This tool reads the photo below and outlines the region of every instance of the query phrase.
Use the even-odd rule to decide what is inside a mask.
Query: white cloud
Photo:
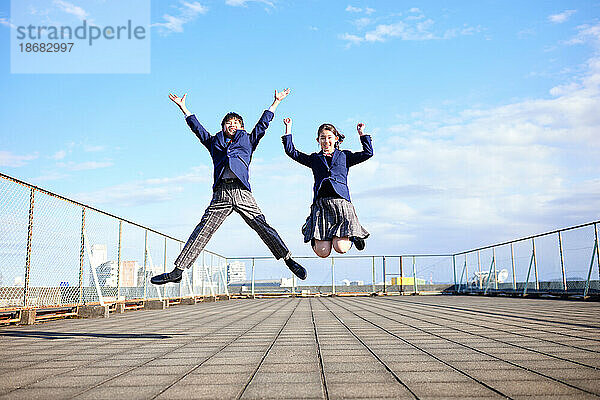
[[[164,22],[155,23],[151,26],[161,28],[163,33],[183,32],[183,26],[188,23],[196,19],[199,15],[208,13],[208,8],[196,1],[192,2],[180,1],[181,7],[174,7],[178,9],[178,15],[163,14],[163,18]]]
[[[563,23],[567,21],[570,17],[572,15],[577,12],[575,11],[577,10],[566,10],[561,13],[550,15],[548,18],[549,21],[553,23]]]
[[[186,184],[196,184],[199,182],[212,182],[212,170],[207,166],[193,167],[190,172],[183,175],[171,177],[144,179],[146,180],[130,182],[103,188],[97,191],[81,193],[77,194],[74,198],[85,203],[109,205],[112,207],[119,206],[129,207],[169,201],[174,199],[178,193],[183,192]]]
[[[60,160],[65,158],[67,154],[68,153],[64,150],[59,150],[61,151],[56,152],[51,158],[55,160]]]
[[[262,3],[268,5],[266,6],[274,7],[274,3],[270,1],[266,0],[226,0],[226,4],[230,6],[238,6],[246,7],[248,3],[253,2]]]
[[[110,161],[87,161],[78,163],[74,162],[60,163],[56,164],[60,167],[72,171],[80,171],[91,170],[109,167],[114,164]]]
[[[61,10],[76,17],[81,20],[88,18],[89,14],[82,8],[71,3],[61,0],[54,0],[54,4],[58,6]]]
[[[84,151],[87,152],[97,152],[105,150],[105,146],[101,145],[84,145]]]
[[[38,158],[38,154],[36,153],[25,155],[16,155],[11,152],[7,151],[0,151],[0,167],[20,167],[26,165],[28,161]]]
[[[349,12],[358,13],[362,12],[362,8],[355,7],[350,5],[348,5],[345,10],[345,11]]]
[[[575,37],[565,42],[567,44],[579,44],[590,43],[597,46],[600,45],[600,24],[592,25],[585,24],[577,27],[578,33]]]
[[[401,20],[390,24],[381,24],[363,34],[345,33],[339,36],[342,40],[347,41],[349,46],[361,43],[384,42],[392,38],[398,38],[405,41],[447,40],[458,36],[471,35],[482,30],[478,27],[471,27],[466,24],[460,27],[449,29],[444,32],[434,32],[434,20],[427,18],[423,15],[418,16],[408,16]],[[352,21],[358,28],[362,28],[372,21],[364,17],[363,19]]]

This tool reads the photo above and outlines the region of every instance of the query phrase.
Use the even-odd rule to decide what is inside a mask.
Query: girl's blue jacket
[[[350,196],[347,181],[347,177],[349,168],[368,159],[373,156],[373,150],[370,135],[362,135],[360,139],[363,149],[361,152],[352,152],[348,150],[343,150],[335,149],[331,162],[331,168],[328,164],[322,151],[318,153],[313,153],[309,155],[296,150],[293,144],[292,135],[283,135],[282,139],[285,151],[288,156],[301,164],[311,168],[314,177],[313,196],[313,203],[316,201],[317,195],[321,186],[325,180],[329,180],[337,194],[348,201],[350,201]]]

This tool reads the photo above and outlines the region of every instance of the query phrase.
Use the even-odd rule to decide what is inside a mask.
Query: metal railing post
[[[206,269],[206,261],[205,259],[206,251],[203,250],[202,253],[202,265],[201,282],[202,294],[203,298],[205,294],[205,289]],[[192,284],[194,283],[193,281]]]
[[[121,282],[121,268],[122,268],[121,264],[121,260],[122,238],[122,222],[120,219],[119,221],[118,239],[117,260],[117,271],[118,276],[117,277],[117,302],[120,298]]]
[[[587,297],[590,285],[592,273],[594,262],[594,258],[596,258],[600,276],[600,252],[598,239],[597,228],[596,224],[594,224],[594,232],[595,236],[594,243],[590,265],[588,272],[588,275],[586,281],[583,296]]]
[[[478,269],[479,274],[478,278],[479,282],[479,289],[481,290],[483,287],[482,281],[483,283],[481,272],[481,267],[480,254],[480,250],[477,250]]]
[[[417,284],[416,269],[416,260],[414,255],[413,258],[413,281],[414,293],[417,294],[418,290]]]
[[[384,256],[382,257],[383,273],[383,293],[386,293],[386,257]]]
[[[373,255],[372,260],[372,292],[375,293],[376,291],[376,275],[375,262],[375,258]]]
[[[251,289],[252,297],[255,298],[255,260],[256,259],[252,258],[252,270],[251,285]]]
[[[600,247],[598,239],[598,234],[597,225],[595,222],[594,224],[595,241],[596,245],[596,257],[598,270],[599,282],[600,280]]]
[[[563,248],[562,241],[561,233],[559,230],[558,234],[559,248],[560,255],[561,271],[562,275],[563,291],[566,293],[568,290],[566,276],[566,272],[564,262]]]
[[[399,261],[399,267],[400,285],[400,291],[402,294],[403,290],[403,256],[400,256]]]
[[[467,254],[465,254],[465,289],[469,289],[469,293],[470,292],[470,288],[468,278],[469,280],[468,275],[469,277],[468,271]]]
[[[494,281],[495,284],[494,287],[496,291],[498,289],[497,278],[497,264],[495,252],[495,247],[492,248],[493,263]]]
[[[29,282],[30,280],[31,258],[32,238],[32,234],[34,213],[35,193],[35,189],[31,188],[30,191],[30,204],[29,208],[28,229],[25,266],[24,277],[23,306],[28,307]]]
[[[514,254],[514,248],[513,243],[510,244],[511,254],[511,262],[512,268],[513,286],[513,290],[516,291],[517,290],[516,281],[515,263]]]
[[[86,208],[82,207],[81,232],[79,262],[80,262],[79,269],[79,274],[78,281],[79,289],[78,304],[83,304],[83,293],[84,263],[85,236],[84,231],[85,233],[85,209]]]
[[[458,293],[457,287],[456,272],[456,257],[457,256],[453,255],[453,268],[454,286],[454,292],[457,293]]]
[[[537,259],[535,245],[535,240],[533,237],[532,239],[533,259],[534,263],[535,283],[535,287],[538,292],[539,290],[539,280],[538,276]]]
[[[336,294],[335,287],[335,280],[334,269],[335,271],[334,264],[334,259],[332,256],[331,260],[331,264],[332,282],[332,295],[334,295]]]
[[[163,262],[164,266],[164,271],[162,272],[167,272],[167,266],[166,268],[167,262],[167,239],[165,236],[164,241],[164,252],[163,250],[164,256]]]
[[[147,249],[147,229],[145,230],[144,253],[143,277],[144,279],[144,300],[147,299],[147,258],[148,254]]]

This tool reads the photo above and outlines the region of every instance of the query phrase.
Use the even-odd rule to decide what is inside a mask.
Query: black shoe
[[[287,258],[289,259],[284,260],[289,269],[301,280],[305,280],[307,276],[307,273],[304,267],[303,267],[294,260],[291,258]]]
[[[364,239],[357,237],[353,237],[350,237],[350,241],[355,245],[356,249],[360,251],[364,250],[365,246],[365,242]]]
[[[178,283],[182,280],[182,276],[183,270],[176,267],[173,271],[155,276],[151,278],[151,283],[157,285],[161,285],[172,282],[174,283]]]

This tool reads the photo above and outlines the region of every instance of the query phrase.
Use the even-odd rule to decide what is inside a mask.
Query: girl
[[[347,176],[349,168],[372,157],[373,153],[370,135],[364,133],[364,123],[358,123],[357,128],[363,148],[362,152],[353,152],[346,150],[339,150],[339,144],[344,140],[344,136],[331,124],[324,124],[319,127],[316,140],[321,145],[321,152],[308,155],[296,150],[292,142],[291,129],[292,122],[290,118],[284,118],[286,131],[282,139],[286,154],[294,160],[312,169],[314,178],[313,197],[311,212],[302,228],[305,243],[311,242],[314,252],[319,256],[325,258],[329,256],[332,248],[339,253],[348,252],[353,242],[358,250],[363,250],[365,246],[364,240],[370,235],[359,223],[355,210],[350,200],[349,190],[347,184]]]

